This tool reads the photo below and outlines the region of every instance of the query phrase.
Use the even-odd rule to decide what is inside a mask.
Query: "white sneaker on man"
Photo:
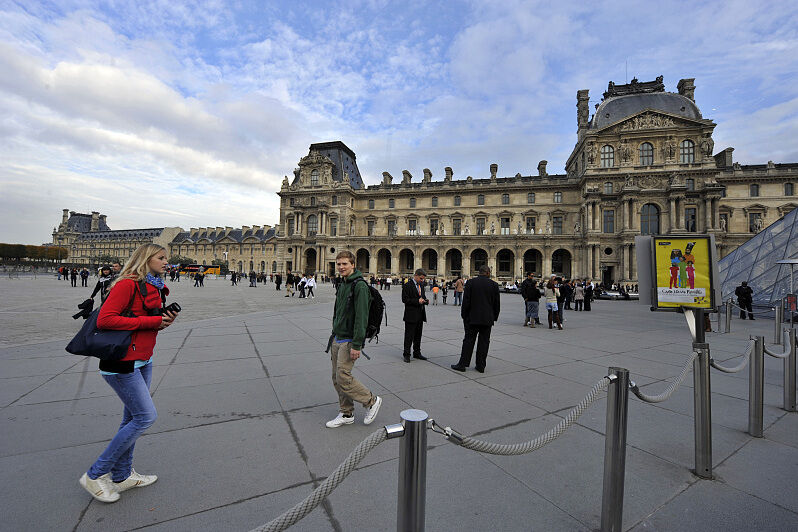
[[[158,477],[155,475],[144,475],[137,473],[133,468],[128,478],[119,483],[114,483],[115,490],[120,493],[132,488],[148,486],[156,481]]]
[[[118,492],[113,488],[113,483],[108,474],[103,475],[95,479],[91,479],[85,472],[79,479],[80,485],[85,489],[96,499],[102,502],[111,503],[119,500],[120,496]]]
[[[364,424],[368,425],[372,423],[376,417],[378,413],[382,403],[382,397],[377,396],[375,401],[373,405],[369,408],[364,418]]]
[[[331,420],[326,423],[326,427],[331,428],[335,428],[339,427],[343,425],[352,424],[354,423],[354,415],[346,416],[340,412],[339,412],[338,416]]]

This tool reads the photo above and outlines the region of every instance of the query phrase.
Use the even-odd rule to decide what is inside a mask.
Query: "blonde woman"
[[[121,492],[134,487],[144,487],[157,481],[156,475],[141,475],[132,468],[134,445],[139,436],[154,423],[157,416],[149,390],[152,372],[151,359],[158,331],[170,325],[177,315],[169,312],[160,315],[163,299],[168,292],[161,277],[168,267],[166,249],[154,244],[145,244],[136,249],[114,282],[97,318],[97,326],[102,329],[133,331],[131,344],[125,357],[118,361],[101,360],[99,367],[102,376],[122,401],[124,406],[123,419],[118,431],[107,447],[78,482],[97,500],[108,503],[118,501]],[[145,291],[141,289],[140,282],[144,282]]]

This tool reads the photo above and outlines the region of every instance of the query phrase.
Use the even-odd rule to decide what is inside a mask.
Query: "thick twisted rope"
[[[714,368],[722,372],[727,373],[736,373],[740,371],[745,368],[748,364],[755,345],[755,340],[749,340],[748,345],[746,352],[742,355],[743,359],[739,365],[732,367],[725,367],[716,363],[713,359],[710,359],[710,365]]]
[[[692,363],[699,354],[699,351],[694,351],[686,363],[681,373],[678,377],[663,393],[656,395],[648,395],[639,390],[638,386],[636,384],[631,387],[631,391],[641,400],[648,403],[658,403],[669,399],[674,392],[679,386],[691,368]]]
[[[594,402],[601,392],[607,388],[611,381],[610,377],[605,377],[598,381],[580,403],[574,407],[562,421],[552,429],[546,433],[533,440],[516,444],[501,444],[484,441],[461,435],[449,427],[445,429],[446,436],[451,442],[472,450],[497,455],[517,455],[529,453],[541,448],[556,439],[566,430],[573,425],[585,410]]]
[[[381,429],[373,433],[360,443],[340,465],[304,500],[273,520],[253,530],[252,532],[276,532],[284,530],[297,522],[309,513],[346,478],[349,474],[368,453],[387,438],[385,428]]]
[[[785,345],[785,349],[782,353],[777,353],[772,351],[766,346],[764,346],[764,352],[769,355],[773,357],[782,359],[787,358],[790,354],[792,349],[791,344],[790,335],[788,331],[784,329],[783,334],[783,339],[782,343]]]

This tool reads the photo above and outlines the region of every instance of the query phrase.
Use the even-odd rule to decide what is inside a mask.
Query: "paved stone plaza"
[[[398,422],[403,408],[423,408],[441,424],[486,440],[508,443],[530,440],[554,426],[612,366],[627,367],[646,393],[659,393],[680,371],[691,350],[683,315],[652,313],[635,302],[596,302],[593,312],[566,312],[565,331],[524,328],[520,296],[502,294],[502,314],[493,334],[486,373],[452,371],[463,335],[458,307],[431,307],[422,345],[429,362],[403,363],[400,291],[383,292],[389,307],[389,322],[376,345],[366,347],[372,359],[357,361],[356,376],[386,399],[375,425],[362,426],[363,408],[356,407],[357,424],[332,430],[323,425],[338,412],[325,345],[330,329],[332,286],[319,286],[316,300],[285,299],[270,285],[229,287],[229,281],[208,279],[203,290],[183,281],[169,284],[184,310],[179,321],[158,336],[152,390],[160,418],[137,443],[135,465],[140,472],[160,475],[154,486],[126,492],[111,506],[94,501],[76,482],[115,433],[123,407],[97,373],[96,362],[67,354],[62,348],[80,324],[69,317],[91,290],[43,276],[0,280],[0,401],[2,530],[247,530],[265,523],[304,498],[359,442],[382,425]],[[670,400],[653,406],[630,396],[624,526],[634,531],[725,530],[798,530],[798,414],[782,411],[781,362],[766,356],[765,438],[747,436],[747,370],[731,376],[712,371],[715,481],[699,480],[690,471],[694,460],[691,374]],[[606,399],[601,398],[563,436],[539,451],[518,457],[489,456],[459,448],[430,432],[427,487],[427,530],[535,530],[566,531],[598,529],[600,518]],[[398,442],[393,440],[380,444],[327,500],[291,530],[395,530]],[[707,334],[715,360],[731,365],[744,349],[749,334],[764,334],[772,342],[772,320],[735,321],[732,334]]]

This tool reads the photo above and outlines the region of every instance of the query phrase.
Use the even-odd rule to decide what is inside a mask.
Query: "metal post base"
[[[713,479],[712,464],[711,399],[709,352],[709,344],[696,342],[692,346],[701,353],[693,362],[694,390],[694,420],[695,442],[695,466],[694,473],[701,478]]]
[[[414,409],[408,409],[400,413],[404,427],[404,435],[400,443],[398,496],[397,511],[397,532],[423,532],[425,528],[426,472],[427,450],[427,423],[428,415],[425,411]]]
[[[624,496],[625,466],[628,409],[629,375],[628,369],[609,367],[609,375],[612,380],[608,389],[608,394],[606,420],[604,468],[601,523],[601,532],[621,532]]]

